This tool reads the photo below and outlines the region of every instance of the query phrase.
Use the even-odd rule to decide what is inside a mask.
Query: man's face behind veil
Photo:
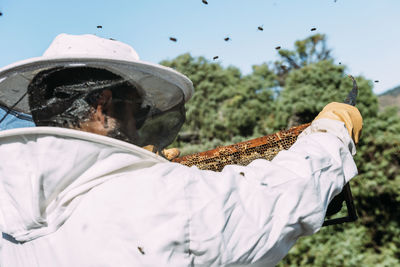
[[[107,110],[109,119],[113,122],[110,130],[106,135],[110,137],[118,139],[127,141],[131,143],[135,143],[138,139],[137,128],[137,123],[136,116],[139,112],[141,103],[141,98],[137,91],[130,88],[121,88],[118,92],[114,90],[112,93],[112,100],[110,106]]]
[[[38,126],[52,126],[75,129],[115,138],[132,143],[137,142],[137,120],[135,116],[139,111],[143,98],[140,94],[137,87],[131,82],[107,70],[88,67],[60,68],[49,69],[38,74],[29,85],[29,103],[32,115]]]

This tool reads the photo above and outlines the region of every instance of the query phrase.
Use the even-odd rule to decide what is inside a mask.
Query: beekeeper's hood
[[[79,118],[85,112],[92,93],[104,89],[126,87],[132,88],[140,102],[140,111],[136,110],[135,119],[141,122],[137,126],[138,137],[132,143],[142,146],[150,144],[163,148],[173,141],[185,119],[184,103],[193,95],[193,86],[191,81],[185,76],[172,69],[156,64],[148,63],[140,60],[138,55],[132,47],[119,41],[101,38],[93,35],[75,35],[59,34],[42,56],[18,62],[0,69],[0,107],[7,116],[0,116],[0,129],[13,128],[2,125],[9,121],[11,116],[29,120],[29,115],[38,112],[45,115],[34,117],[36,125],[59,125],[62,120],[69,121],[71,114]],[[32,107],[32,83],[43,87],[46,98],[38,106]],[[80,80],[80,70],[95,70],[99,79],[91,80]],[[122,97],[118,101],[138,101]],[[70,78],[78,81],[74,83],[65,82]],[[120,116],[124,116],[126,110],[121,110]],[[49,117],[45,114],[56,114]],[[110,74],[102,74],[102,71]]]

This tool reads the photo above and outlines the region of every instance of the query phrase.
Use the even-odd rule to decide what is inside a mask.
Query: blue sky
[[[277,60],[276,46],[292,49],[294,41],[305,38],[313,33],[325,33],[328,37],[328,46],[333,49],[333,55],[337,61],[348,66],[348,72],[354,75],[363,75],[370,80],[380,80],[374,84],[374,93],[380,93],[400,84],[400,50],[400,0],[309,0],[207,0],[209,4],[205,6],[201,0],[172,0],[168,1],[150,0],[116,0],[112,1],[72,0],[65,1],[53,0],[0,0],[0,11],[4,14],[0,18],[0,68],[16,61],[41,55],[58,33],[80,34],[89,33],[126,42],[135,48],[142,60],[158,63],[164,59],[172,59],[178,55],[189,52],[194,56],[204,56],[212,60],[213,56],[219,55],[218,62],[225,66],[232,65],[240,68],[244,74],[249,73],[252,65]],[[179,39],[176,43],[169,41],[170,35]],[[222,39],[229,35],[232,40],[228,43]],[[259,25],[263,25],[264,31],[256,30]],[[309,32],[312,27],[318,28],[315,32]],[[97,29],[96,25],[102,25],[103,29]]]

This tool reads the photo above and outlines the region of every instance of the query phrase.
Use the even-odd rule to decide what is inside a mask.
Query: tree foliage
[[[327,48],[327,40],[326,35],[322,34],[315,34],[303,40],[299,40],[295,42],[295,50],[291,51],[286,49],[279,50],[280,60],[274,61],[274,65],[278,78],[278,82],[282,87],[285,83],[286,77],[291,71],[295,69],[299,69],[307,65],[321,61],[326,60],[332,60],[331,54],[331,50]]]
[[[339,102],[343,102],[352,87],[352,80],[346,76],[344,66],[333,65],[332,61],[324,60],[304,66],[300,69],[294,70],[287,76],[284,88],[281,92],[277,105],[276,113],[277,117],[276,123],[278,128],[310,122],[327,103],[334,101]],[[357,106],[364,117],[373,117],[377,115],[378,105],[377,98],[372,91],[372,84],[362,77],[355,77],[359,88],[359,95],[357,99]]]
[[[195,92],[194,97],[187,105],[187,121],[178,140],[172,145],[179,146],[185,152],[196,152],[266,134],[294,125],[311,121],[326,104],[333,101],[342,102],[352,87],[352,81],[347,77],[346,66],[335,64],[326,43],[326,36],[317,34],[296,42],[294,50],[279,50],[280,60],[271,63],[254,66],[252,73],[243,76],[236,67],[224,68],[201,57],[195,58],[185,54],[161,64],[174,68],[188,76],[194,82]],[[280,266],[400,266],[400,134],[400,118],[392,108],[378,114],[377,98],[372,91],[372,81],[360,76],[355,77],[359,88],[359,96],[356,103],[364,119],[364,127],[355,160],[360,173],[351,183],[359,218],[358,222],[322,228],[320,232],[311,236],[301,238],[285,259],[281,261]],[[277,88],[281,88],[278,95],[274,93]],[[193,138],[182,138],[188,134]]]
[[[217,63],[210,63],[204,57],[194,58],[188,54],[184,54],[171,61],[164,61],[160,64],[174,68],[186,75],[192,80],[195,88],[195,92],[191,101],[186,105],[187,109],[187,122],[181,131],[185,132],[194,133],[198,134],[201,142],[207,142],[213,139],[218,139],[224,141],[232,139],[235,136],[241,136],[248,137],[253,135],[259,128],[259,122],[265,118],[265,114],[271,114],[273,110],[273,91],[270,89],[273,85],[275,80],[273,71],[266,64],[254,67],[252,75],[243,76],[237,68],[233,67],[223,68]]]

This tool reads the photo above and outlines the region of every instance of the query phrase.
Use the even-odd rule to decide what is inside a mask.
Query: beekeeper
[[[11,129],[0,132],[0,225],[2,233],[1,267],[36,266],[246,266],[274,266],[284,257],[300,236],[313,234],[319,230],[323,222],[328,203],[357,172],[353,157],[363,119],[357,109],[346,104],[332,103],[325,108],[288,151],[282,151],[271,161],[259,159],[246,166],[227,166],[219,173],[191,168],[172,162],[141,147],[150,145],[159,152],[173,141],[184,121],[185,115],[184,104],[193,95],[193,86],[188,78],[172,69],[142,61],[131,47],[121,42],[88,35],[77,36],[60,34],[52,43],[43,56],[15,63],[0,70],[0,105],[7,110],[4,118],[17,112],[33,116],[36,127]]]

